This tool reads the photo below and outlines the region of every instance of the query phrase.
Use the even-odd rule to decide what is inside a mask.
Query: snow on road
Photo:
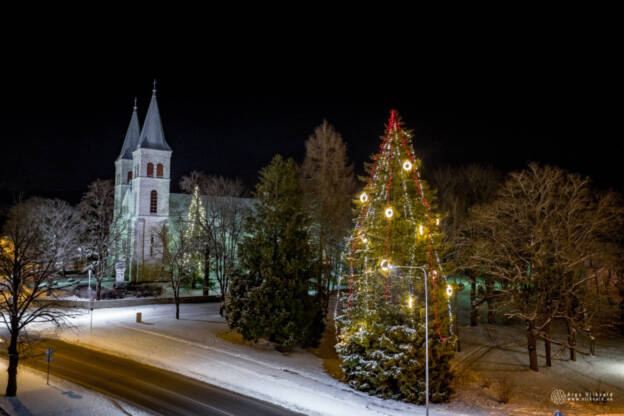
[[[27,416],[66,415],[115,416],[119,415],[146,416],[150,414],[130,405],[104,396],[67,381],[50,376],[50,385],[46,385],[46,374],[21,366],[18,372],[18,397],[9,398],[5,396],[0,396],[0,408],[12,416]],[[7,360],[0,360],[0,386],[3,390],[6,385],[6,376]]]

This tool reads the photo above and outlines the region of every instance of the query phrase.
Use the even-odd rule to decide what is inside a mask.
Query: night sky
[[[489,51],[448,56],[443,61],[422,54],[406,52],[388,60],[369,51],[363,56],[356,51],[335,52],[321,60],[301,53],[295,60],[275,53],[237,56],[213,51],[199,63],[161,57],[147,65],[127,65],[126,58],[108,59],[106,67],[93,60],[86,62],[58,59],[42,72],[36,68],[2,69],[4,83],[0,99],[0,138],[3,146],[0,167],[0,200],[6,204],[20,192],[62,198],[76,204],[89,182],[97,178],[111,178],[130,116],[134,95],[138,96],[140,122],[144,121],[154,77],[158,79],[158,98],[167,141],[172,148],[172,191],[177,191],[180,177],[194,169],[241,179],[252,190],[259,170],[277,153],[303,160],[305,140],[325,117],[342,134],[357,172],[362,172],[362,163],[377,149],[390,109],[398,109],[406,126],[415,131],[414,144],[427,170],[443,164],[482,163],[507,171],[522,168],[528,161],[540,161],[592,176],[598,187],[624,189],[620,166],[624,150],[619,127],[615,127],[616,113],[604,98],[610,87],[598,67],[579,64],[572,55],[556,56],[546,49],[527,56],[502,55]]]

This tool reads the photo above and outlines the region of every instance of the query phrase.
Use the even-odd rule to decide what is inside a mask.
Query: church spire
[[[151,100],[138,144],[138,148],[142,148],[162,150],[166,150],[171,151],[171,149],[165,140],[164,133],[158,107],[156,95],[156,79],[154,81]]]
[[[126,159],[131,160],[133,151],[139,143],[140,129],[138,117],[137,112],[137,99],[135,96],[133,108],[133,111],[129,125],[126,133],[121,152],[118,159]]]

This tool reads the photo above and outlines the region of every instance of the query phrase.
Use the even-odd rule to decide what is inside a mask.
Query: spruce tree
[[[316,345],[323,330],[321,307],[309,293],[311,282],[311,272],[314,258],[309,242],[309,219],[303,207],[303,196],[294,161],[277,155],[269,166],[260,171],[260,180],[256,187],[255,196],[257,203],[246,222],[246,235],[239,249],[242,268],[248,274],[236,278],[232,283],[226,303],[229,327],[237,329],[245,339],[254,340],[265,338],[276,343],[279,350],[288,351],[297,345]]]
[[[420,161],[415,156],[411,140],[411,133],[402,128],[397,113],[393,111],[379,150],[366,169],[370,175],[362,192],[356,199],[358,215],[344,255],[346,270],[341,283],[345,289],[339,295],[336,317],[339,339],[336,348],[342,361],[347,382],[354,388],[374,395],[417,403],[425,403],[425,330],[429,331],[429,356],[430,400],[434,402],[446,401],[450,398],[452,374],[449,362],[453,352],[452,319],[449,299],[453,289],[446,281],[438,255],[442,254],[442,236],[439,228],[440,216],[435,213],[432,192],[419,175]],[[429,329],[425,325],[425,283],[428,289]],[[428,275],[425,282],[423,270]]]

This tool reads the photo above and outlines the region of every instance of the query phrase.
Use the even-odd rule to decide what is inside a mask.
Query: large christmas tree
[[[356,202],[359,213],[344,256],[346,270],[340,284],[349,289],[340,292],[335,317],[340,339],[336,348],[342,360],[347,382],[354,388],[383,397],[399,399],[414,403],[423,403],[425,399],[425,283],[428,289],[430,401],[435,402],[447,401],[452,392],[451,385],[452,374],[449,362],[452,355],[454,342],[450,298],[453,288],[447,283],[439,258],[442,247],[442,236],[439,229],[440,217],[434,211],[432,193],[420,177],[419,168],[422,162],[415,157],[410,132],[403,129],[397,113],[393,110],[378,153],[368,167],[370,175],[362,193],[358,195]]]

